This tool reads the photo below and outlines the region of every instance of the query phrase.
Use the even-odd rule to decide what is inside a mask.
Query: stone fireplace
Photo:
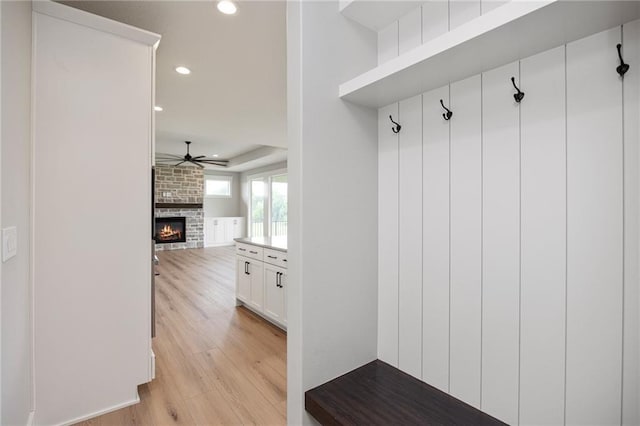
[[[155,195],[156,203],[155,210],[156,222],[155,227],[158,240],[158,232],[163,230],[168,240],[162,241],[156,240],[156,251],[192,248],[202,248],[204,244],[204,226],[203,195],[204,175],[202,169],[195,166],[184,166],[177,167],[158,164],[155,168]],[[176,231],[183,231],[179,239]]]

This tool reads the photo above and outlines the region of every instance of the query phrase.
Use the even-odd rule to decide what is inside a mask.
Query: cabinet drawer
[[[263,254],[264,248],[248,244],[240,243],[236,243],[236,254],[252,258],[258,260],[263,261]]]
[[[285,268],[287,268],[287,253],[276,250],[269,249],[265,248],[264,251],[264,262],[268,263]]]

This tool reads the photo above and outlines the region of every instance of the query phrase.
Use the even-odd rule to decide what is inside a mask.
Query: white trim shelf
[[[372,30],[377,32],[406,14],[412,10],[418,8],[422,3],[415,0],[374,1],[368,0],[341,0],[339,5],[340,11],[344,16]]]
[[[361,105],[378,108],[395,102],[535,54],[631,21],[640,18],[640,1],[578,1],[566,0],[528,1],[514,0],[506,4],[346,82],[339,86],[339,98]],[[612,62],[612,73],[618,64]]]

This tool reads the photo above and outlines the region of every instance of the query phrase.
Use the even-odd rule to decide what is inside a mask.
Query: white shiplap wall
[[[379,358],[511,424],[622,424],[637,424],[638,298],[638,109],[640,64],[633,64],[623,83],[615,71],[617,60],[615,46],[621,39],[630,58],[639,59],[639,22],[634,22],[504,66],[380,109],[379,118]],[[512,75],[526,94],[520,105],[513,100]],[[450,122],[442,118],[440,99],[455,112]],[[398,135],[391,133],[389,113],[404,126]]]

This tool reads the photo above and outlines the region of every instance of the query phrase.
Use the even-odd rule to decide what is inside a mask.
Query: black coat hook
[[[518,92],[513,95],[516,102],[519,103],[521,102],[525,95],[525,93],[523,92],[516,86],[514,77],[511,77],[511,81],[514,87],[517,91]]]
[[[394,121],[391,115],[389,115],[389,118],[394,125],[394,127],[392,127],[392,131],[397,134],[398,133],[400,132],[402,126],[398,123]]]
[[[446,107],[445,107],[442,98],[440,101],[441,105],[446,111],[447,112],[442,114],[442,115],[445,120],[450,120],[453,114],[453,112]]]
[[[624,77],[624,74],[629,70],[630,66],[624,62],[623,58],[622,57],[621,50],[622,44],[617,44],[617,50],[620,62],[620,64],[616,69],[616,70],[621,77]]]

